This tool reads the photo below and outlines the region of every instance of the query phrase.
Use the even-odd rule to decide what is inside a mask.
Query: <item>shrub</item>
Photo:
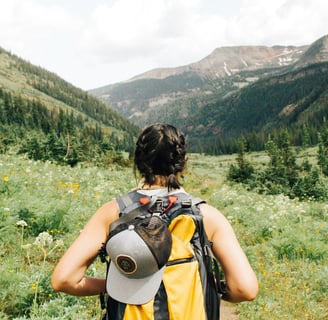
[[[244,141],[240,141],[239,146],[239,150],[238,155],[236,161],[237,161],[237,165],[231,164],[229,168],[228,174],[227,176],[228,180],[234,181],[240,183],[246,183],[251,179],[254,172],[254,168],[245,158],[245,143]]]

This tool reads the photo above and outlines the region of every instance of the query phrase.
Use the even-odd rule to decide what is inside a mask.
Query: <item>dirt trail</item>
[[[224,301],[221,302],[220,315],[220,319],[223,320],[238,320],[238,315],[237,315],[234,307],[233,304],[228,303]]]

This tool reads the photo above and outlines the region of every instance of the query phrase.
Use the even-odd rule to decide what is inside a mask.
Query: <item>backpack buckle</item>
[[[153,213],[163,213],[164,209],[164,201],[161,199],[157,199],[155,203],[152,208]]]
[[[192,204],[192,203],[191,199],[186,199],[188,200],[183,200],[181,203],[181,207],[184,208],[191,208]]]

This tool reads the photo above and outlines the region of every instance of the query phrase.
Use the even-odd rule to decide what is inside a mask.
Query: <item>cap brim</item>
[[[137,305],[144,304],[148,302],[153,299],[157,292],[160,286],[164,272],[165,266],[150,276],[139,279],[134,279],[128,278],[122,274],[116,267],[114,263],[110,263],[110,264],[107,276],[106,287],[107,293],[114,299],[121,302],[128,304],[133,304]]]

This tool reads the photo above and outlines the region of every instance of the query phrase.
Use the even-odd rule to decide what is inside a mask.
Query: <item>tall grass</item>
[[[48,162],[42,163],[7,155],[0,155],[0,162],[0,309],[0,319],[97,319],[101,315],[98,297],[77,298],[53,292],[49,281],[53,267],[65,250],[76,237],[86,222],[100,205],[136,186],[131,168],[110,167],[106,169],[79,166],[75,168],[61,167]],[[241,303],[237,307],[241,319],[326,319],[328,315],[328,270],[327,266],[328,204],[315,202],[301,202],[282,196],[265,196],[249,192],[237,185],[229,185],[224,179],[229,166],[234,160],[232,156],[213,157],[197,155],[191,155],[184,181],[186,190],[205,199],[224,213],[233,226],[240,241],[256,272],[260,282],[260,292],[258,297],[253,303]],[[90,274],[100,275],[105,273],[105,267],[97,259],[90,269]]]

